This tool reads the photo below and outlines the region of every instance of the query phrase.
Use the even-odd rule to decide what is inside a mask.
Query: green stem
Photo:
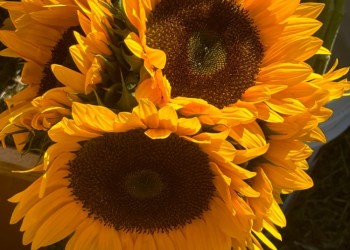
[[[325,4],[325,8],[319,17],[318,20],[324,24],[321,28],[315,35],[320,38],[324,41],[323,46],[332,51],[339,29],[344,13],[345,4],[345,0],[325,0],[316,2],[321,2]],[[316,55],[307,62],[312,66],[312,67],[316,73],[322,74],[325,72],[330,59],[330,55]],[[309,2],[308,0],[303,2]]]
[[[324,35],[323,40],[324,41],[323,46],[332,51],[335,42],[337,37],[344,13],[345,4],[345,0],[331,0],[331,12],[329,16],[329,20],[327,20],[327,29]],[[316,72],[324,73],[325,72],[329,62],[330,56],[323,56],[324,60],[320,60],[316,66]]]

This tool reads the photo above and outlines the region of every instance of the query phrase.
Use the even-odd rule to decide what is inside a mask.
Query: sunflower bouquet
[[[0,29],[0,41],[5,45],[0,55],[15,58],[23,65],[20,69],[22,89],[6,98],[7,109],[0,114],[0,138],[5,146],[12,143],[20,152],[32,151],[34,142],[39,142],[43,156],[40,164],[30,170],[40,175],[28,188],[8,200],[16,204],[10,224],[22,221],[23,244],[30,244],[33,250],[54,244],[66,238],[66,250],[96,249],[153,250],[174,249],[203,250],[276,249],[270,238],[282,239],[278,229],[287,225],[281,207],[282,195],[312,187],[313,183],[306,171],[308,167],[307,158],[313,153],[307,142],[326,142],[325,136],[319,127],[333,112],[324,105],[345,95],[350,85],[344,77],[348,68],[337,69],[337,63],[326,72],[315,72],[309,59],[316,55],[329,55],[330,51],[322,46],[323,40],[313,35],[323,24],[316,19],[324,7],[322,3],[302,3],[298,0],[267,0],[121,0],[23,0],[19,2],[1,1],[0,6],[9,12],[8,25]]]

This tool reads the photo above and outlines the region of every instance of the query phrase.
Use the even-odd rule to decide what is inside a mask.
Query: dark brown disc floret
[[[186,225],[196,219],[202,217],[203,213],[209,209],[209,203],[215,191],[213,180],[214,176],[210,168],[207,154],[200,150],[199,146],[174,134],[165,139],[151,139],[145,135],[143,130],[134,130],[122,133],[110,133],[87,141],[77,153],[77,157],[70,163],[69,172],[70,188],[73,195],[83,206],[92,218],[98,219],[103,223],[111,226],[118,230],[147,233],[160,232],[166,232]]]
[[[263,47],[260,41],[258,31],[247,11],[243,9],[232,0],[162,0],[151,13],[148,19],[146,36],[148,46],[154,48],[163,50],[167,57],[164,73],[172,85],[172,97],[183,96],[203,99],[221,108],[238,100],[245,91],[254,84],[263,56]]]

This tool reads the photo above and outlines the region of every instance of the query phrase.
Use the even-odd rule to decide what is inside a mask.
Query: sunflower
[[[70,53],[78,69],[77,71],[63,65],[53,64],[52,69],[54,74],[59,81],[68,86],[73,78],[76,85],[82,88],[80,93],[84,93],[87,95],[83,100],[85,103],[102,104],[106,107],[120,111],[130,111],[137,103],[133,95],[134,88],[139,80],[139,71],[142,61],[131,54],[124,44],[124,39],[130,32],[131,28],[118,4],[114,4],[110,1],[88,0],[87,7],[81,6],[78,15],[80,25],[85,34],[73,33],[78,43],[70,47]]]
[[[313,151],[304,143],[312,141],[326,142],[325,136],[318,125],[331,117],[332,111],[325,108],[325,104],[332,100],[342,97],[350,87],[348,80],[339,80],[347,73],[348,68],[336,70],[336,64],[326,73],[322,75],[316,74],[305,61],[316,54],[330,54],[328,50],[322,47],[322,40],[313,36],[322,24],[316,19],[325,5],[318,3],[302,3],[298,0],[289,1],[288,5],[282,0],[263,1],[245,0],[205,1],[201,0],[189,1],[180,0],[140,1],[122,1],[126,15],[135,28],[135,32],[129,34],[125,42],[131,52],[144,60],[144,67],[149,73],[149,78],[140,82],[135,94],[137,98],[148,98],[160,106],[164,105],[162,100],[166,99],[181,114],[187,117],[197,117],[204,126],[209,126],[215,131],[221,131],[229,127],[228,139],[237,149],[234,163],[257,174],[244,184],[261,194],[256,197],[249,196],[241,190],[235,190],[248,204],[254,215],[252,234],[253,243],[261,249],[260,241],[272,249],[276,249],[261,231],[266,230],[277,238],[281,237],[274,225],[281,227],[286,225],[285,219],[279,208],[278,203],[283,203],[279,195],[309,188],[314,184],[305,171],[309,167],[306,160]]]
[[[268,122],[281,122],[284,116],[298,114],[308,111],[308,106],[304,102],[305,92],[299,90],[305,87],[316,87],[308,81],[313,74],[313,70],[305,61],[315,54],[329,54],[328,50],[322,47],[322,40],[313,36],[321,24],[316,18],[322,10],[324,5],[317,3],[302,3],[298,0],[289,1],[287,5],[282,0],[264,1],[204,1],[200,0],[192,1],[138,1],[123,1],[123,7],[129,20],[138,31],[129,34],[125,41],[129,49],[137,56],[144,59],[144,67],[153,72],[160,68],[170,83],[172,102],[183,106],[186,99],[189,104],[201,98],[222,111],[223,115],[228,115],[238,109],[248,109],[255,118]],[[142,81],[139,88],[143,90],[139,97],[154,96],[154,88],[145,93]],[[338,88],[338,84],[333,84],[329,90]],[[165,61],[161,65],[151,61]],[[154,53],[153,49],[165,53]],[[325,92],[325,88],[318,88]]]
[[[246,202],[232,190],[237,189],[252,197],[260,194],[245,185],[243,179],[248,179],[256,174],[234,164],[233,161],[236,150],[231,143],[227,142],[228,131],[216,132],[204,132],[198,118],[180,118],[172,107],[166,106],[159,109],[150,101],[142,99],[132,112],[122,112],[117,115],[105,107],[77,103],[73,103],[72,112],[73,119],[64,118],[49,130],[50,137],[55,143],[47,151],[42,165],[37,166],[34,170],[45,171],[44,175],[25,190],[11,198],[11,202],[18,203],[11,219],[11,223],[15,223],[24,217],[21,229],[24,233],[23,244],[31,243],[34,250],[54,243],[70,236],[66,249],[151,249],[230,249],[231,245],[236,249],[243,249],[254,244],[250,236],[253,214]]]
[[[76,86],[80,88],[80,93],[90,93],[95,87],[95,85],[102,82],[100,71],[102,70],[103,60],[102,61],[103,56],[110,56],[112,52],[108,44],[112,42],[109,37],[108,31],[109,25],[108,19],[112,18],[112,14],[97,1],[93,0],[87,1],[87,6],[81,5],[77,15],[81,29],[82,29],[84,34],[75,31],[74,36],[77,42],[69,48],[71,56],[77,68],[78,69],[73,69],[65,65],[58,63],[53,63],[52,67],[53,73],[60,82],[67,85],[74,79]],[[103,3],[108,3],[108,1]]]
[[[21,76],[21,80],[26,86],[24,89],[12,97],[7,99],[8,110],[3,113],[1,121],[0,128],[2,130],[1,139],[5,137],[8,132],[15,133],[14,138],[18,149],[21,150],[24,146],[29,133],[25,131],[34,129],[41,130],[46,130],[56,122],[67,112],[64,110],[69,100],[77,100],[77,98],[65,96],[61,94],[56,95],[51,95],[51,99],[55,99],[55,110],[50,107],[36,107],[30,102],[35,98],[44,94],[48,91],[59,87],[58,92],[62,92],[62,88],[74,93],[75,87],[74,82],[65,86],[56,79],[51,70],[51,64],[56,63],[62,64],[74,69],[76,68],[69,54],[69,47],[76,42],[72,32],[81,32],[76,12],[79,8],[74,1],[45,1],[35,2],[24,0],[20,2],[15,2],[1,1],[0,6],[8,10],[11,20],[15,27],[15,30],[0,30],[0,41],[8,47],[0,52],[0,56],[5,56],[22,58],[25,62],[23,68]],[[45,116],[47,113],[47,117],[42,119],[36,116]],[[36,123],[40,120],[45,120],[44,123]]]

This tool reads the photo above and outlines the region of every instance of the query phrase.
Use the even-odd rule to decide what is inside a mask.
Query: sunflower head
[[[79,151],[76,158],[70,164],[68,177],[70,181],[69,187],[76,199],[82,202],[84,209],[88,210],[96,219],[100,220],[118,230],[143,233],[166,232],[181,228],[199,218],[203,218],[203,213],[209,209],[209,202],[214,194],[215,188],[213,183],[214,175],[210,169],[208,156],[200,150],[199,146],[182,138],[175,134],[171,134],[165,139],[154,140],[150,138],[141,130],[132,130],[122,133],[110,133],[87,141]]]
[[[163,71],[172,85],[172,95],[201,98],[221,108],[239,99],[246,89],[253,85],[263,57],[263,46],[260,41],[258,31],[248,12],[233,1],[161,1],[148,16],[146,34],[148,46],[164,51],[168,57]]]
[[[124,3],[124,8],[129,19],[138,29],[139,37],[132,33],[124,40],[128,47],[134,54],[144,59],[146,69],[150,69],[150,62],[157,68],[161,68],[172,84],[172,97],[182,96],[194,98],[201,98],[221,108],[230,104],[239,99],[246,89],[254,85],[264,53],[264,45],[260,42],[259,32],[253,20],[246,9],[242,8],[238,3],[230,1],[160,1],[162,2],[152,1],[152,7],[145,4],[139,4],[135,2],[131,4]],[[164,60],[159,50],[166,53],[166,63],[164,67],[158,63]],[[131,17],[134,10],[138,15],[140,22]],[[140,44],[145,52],[140,52]],[[147,17],[147,22],[143,18]]]
[[[23,0],[15,3],[12,2],[2,1],[0,5],[7,10],[14,26],[11,30],[0,29],[0,41],[7,47],[0,52],[1,56],[15,57],[24,62],[20,72],[21,76],[20,81],[25,87],[15,94],[5,99],[8,110],[3,113],[3,117],[0,123],[0,137],[2,141],[6,136],[11,135],[14,139],[17,149],[21,151],[31,140],[30,134],[33,135],[41,133],[40,131],[46,130],[59,121],[62,117],[68,113],[68,108],[73,100],[77,100],[77,98],[68,98],[69,94],[63,95],[51,95],[49,99],[36,106],[35,98],[44,95],[53,89],[59,89],[58,92],[62,91],[63,84],[56,78],[51,69],[51,64],[60,64],[73,69],[77,69],[70,55],[69,47],[76,43],[74,32],[82,32],[78,20],[77,11],[80,7],[73,1],[57,1],[57,3],[45,2],[32,2]],[[70,88],[66,88],[66,92],[73,92]]]
[[[19,203],[10,222],[14,223],[24,217],[23,228],[25,232],[24,243],[32,243],[32,248],[36,249],[60,240],[73,233],[67,244],[67,249],[74,249],[78,246],[84,248],[94,243],[98,249],[103,249],[105,244],[114,244],[123,249],[134,249],[141,244],[150,244],[150,249],[196,249],[229,249],[232,245],[241,247],[250,242],[252,212],[243,212],[246,202],[230,191],[233,186],[238,190],[246,178],[251,178],[254,174],[231,163],[225,163],[233,160],[235,148],[225,140],[228,136],[228,131],[216,132],[205,132],[197,117],[187,118],[179,117],[174,109],[167,105],[159,109],[150,101],[141,99],[139,105],[130,112],[115,113],[103,107],[73,103],[72,119],[64,118],[49,130],[50,137],[55,143],[46,152],[43,165],[38,166],[35,170],[44,170],[45,174],[22,193],[13,197],[10,201]],[[89,231],[94,235],[91,240],[83,241]],[[57,220],[54,228],[43,227]],[[59,220],[69,211],[69,220]],[[49,206],[41,213],[37,214],[41,206]],[[232,177],[232,184],[229,177],[223,174],[221,170]],[[229,164],[234,168],[226,169]],[[102,234],[100,230],[107,232]]]

